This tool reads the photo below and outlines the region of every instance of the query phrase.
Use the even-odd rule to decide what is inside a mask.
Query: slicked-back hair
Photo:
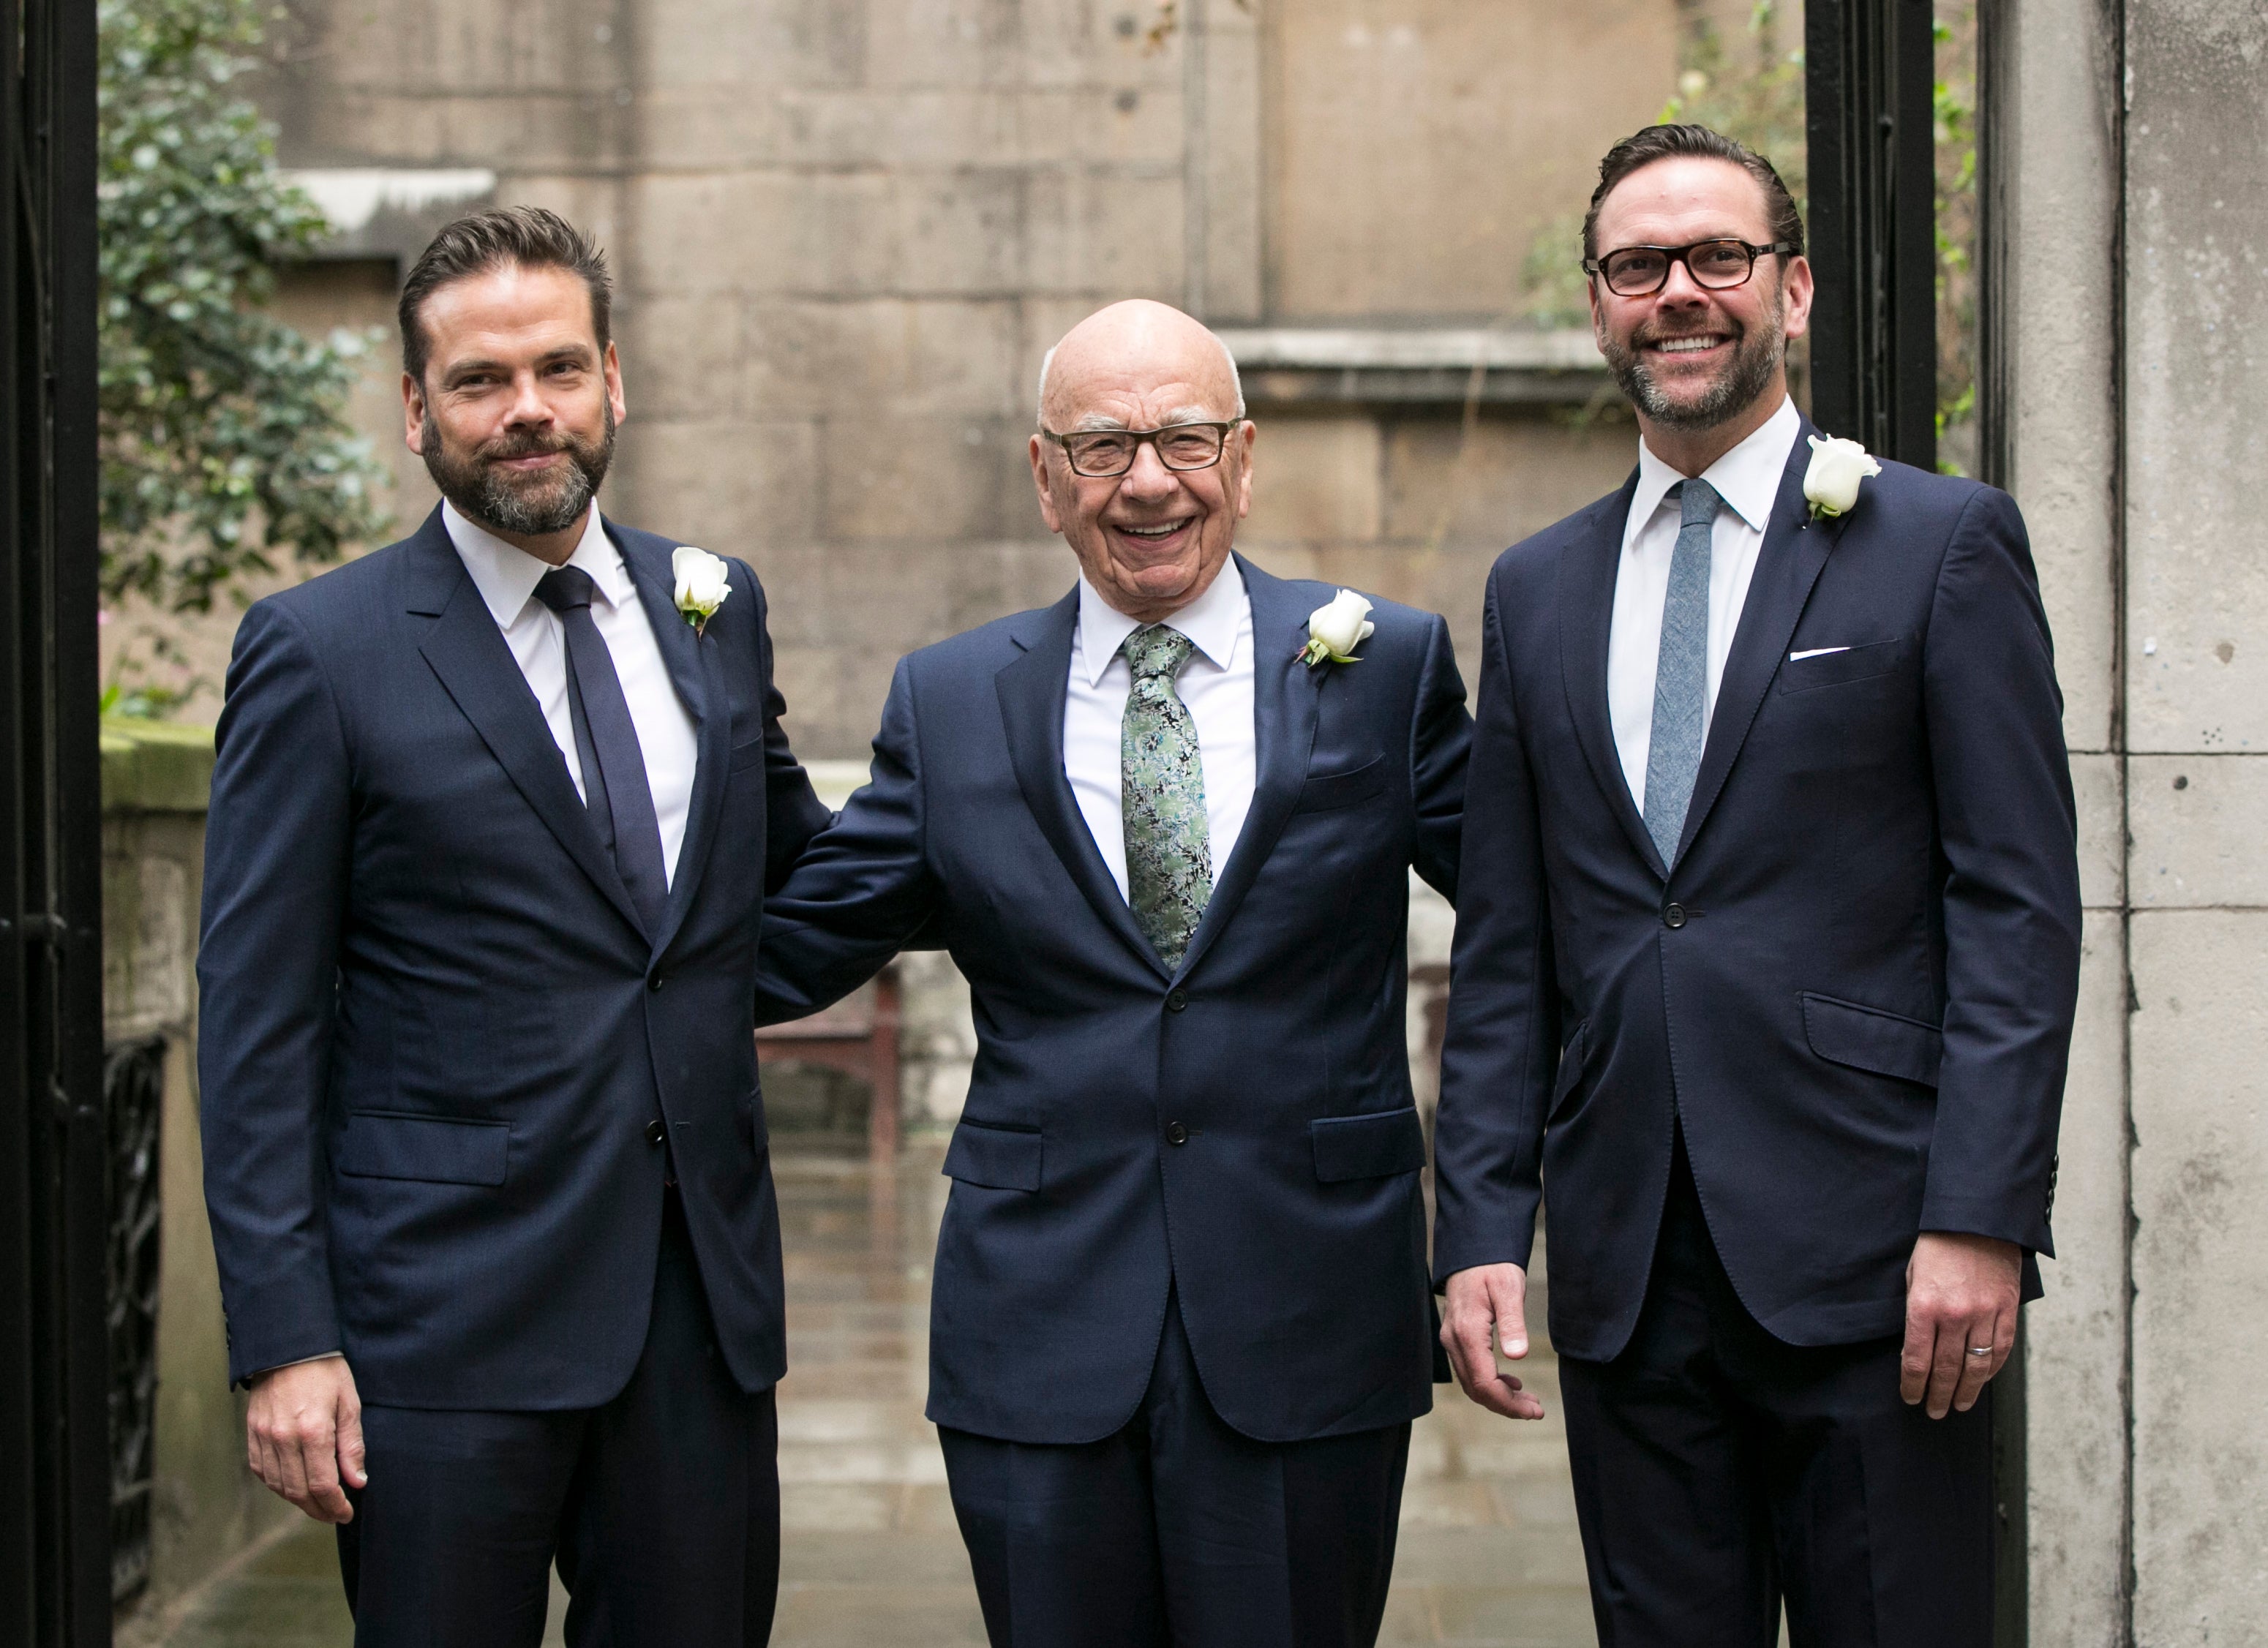
[[[1590,200],[1582,231],[1583,255],[1587,261],[1597,258],[1596,226],[1603,204],[1612,191],[1634,173],[1654,162],[1675,158],[1699,158],[1723,161],[1741,167],[1757,181],[1764,194],[1769,224],[1768,241],[1792,244],[1800,256],[1805,242],[1804,224],[1794,202],[1775,167],[1762,155],[1736,140],[1704,125],[1682,123],[1652,125],[1616,143],[1601,161],[1599,181]]]
[[[445,225],[419,256],[406,277],[398,308],[405,372],[422,386],[431,349],[420,313],[427,300],[443,286],[504,268],[566,269],[581,278],[589,292],[595,337],[602,356],[610,340],[611,280],[604,254],[591,239],[557,214],[536,206],[491,207]]]

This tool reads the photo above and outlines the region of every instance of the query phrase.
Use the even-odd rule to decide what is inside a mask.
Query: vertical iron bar
[[[1936,396],[1933,56],[1930,0],[1813,0],[1806,6],[1807,124],[1810,205],[1809,245],[1817,284],[1810,348],[1813,416],[1828,431],[1857,439],[1875,453],[1934,468]]]
[[[95,640],[98,576],[95,341],[95,9],[83,0],[0,0],[0,1242],[10,1269],[0,1299],[0,1636],[37,1648],[95,1648],[110,1641],[105,1129],[100,1103],[100,828]]]

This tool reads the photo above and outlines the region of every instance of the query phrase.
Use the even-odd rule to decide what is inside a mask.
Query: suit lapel
[[[1801,484],[1810,454],[1804,438],[1816,431],[1807,418],[1788,460],[1722,676],[1679,848],[1680,857],[1691,844],[1724,784],[1780,665],[1800,615],[1842,526],[1840,522],[1809,523]]]
[[[1329,673],[1343,666],[1307,667],[1300,659],[1311,607],[1299,590],[1237,556],[1251,608],[1256,781],[1252,802],[1235,846],[1216,874],[1214,891],[1182,961],[1180,973],[1186,976],[1228,923],[1257,877],[1298,801],[1309,764],[1317,724],[1320,692]]]
[[[421,652],[452,698],[535,813],[593,884],[638,932],[643,932],[635,908],[586,812],[534,695],[453,545],[437,508],[410,544],[406,608],[434,621],[419,645]]]
[[[1628,515],[1638,479],[1635,470],[1619,491],[1596,505],[1591,525],[1562,551],[1558,567],[1558,603],[1563,681],[1575,733],[1593,776],[1621,828],[1642,858],[1665,880],[1668,873],[1631,792],[1614,737],[1608,694],[1609,651],[1614,597]]]
[[[1063,736],[1073,634],[1079,606],[1076,586],[1052,607],[1029,616],[1015,641],[1025,651],[997,674],[996,686],[1012,767],[1031,815],[1077,886],[1103,922],[1162,977],[1163,963],[1134,923],[1131,912],[1101,857],[1070,787],[1064,767]]]
[[[677,695],[696,724],[697,757],[686,828],[671,885],[671,894],[661,931],[655,936],[654,954],[663,954],[685,921],[704,872],[725,792],[731,737],[729,701],[719,675],[718,641],[697,636],[674,606],[674,573],[668,562],[668,541],[607,522],[607,530],[621,551]]]

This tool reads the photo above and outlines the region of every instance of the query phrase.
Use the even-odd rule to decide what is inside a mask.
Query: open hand
[[[1901,1360],[1901,1396],[1910,1405],[1926,1401],[1929,1417],[1940,1420],[1950,1410],[1968,1411],[2006,1362],[2013,1346],[2019,1305],[2021,1250],[2010,1242],[1969,1234],[1928,1232],[1919,1235],[1907,1269],[1906,1332]]]
[[[280,1368],[257,1377],[247,1420],[250,1468],[266,1486],[318,1521],[341,1525],[351,1521],[354,1513],[343,1487],[360,1489],[366,1484],[360,1403],[353,1377],[343,1357],[333,1356]]]
[[[1447,1278],[1441,1338],[1458,1383],[1471,1401],[1507,1418],[1542,1419],[1544,1410],[1539,1399],[1524,1390],[1521,1379],[1498,1372],[1495,1355],[1499,1343],[1506,1358],[1524,1359],[1529,1347],[1524,1318],[1526,1284],[1524,1269],[1512,1263],[1476,1266],[1454,1273]]]

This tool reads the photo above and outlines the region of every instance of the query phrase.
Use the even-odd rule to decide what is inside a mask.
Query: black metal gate
[[[1813,418],[1829,432],[1854,438],[1876,453],[1930,469],[1936,466],[1937,382],[1933,7],[1930,0],[1807,0],[1805,14],[1810,256],[1817,283],[1809,347]],[[1995,1642],[2017,1648],[2028,1639],[2027,1499],[2023,1350],[2020,1329],[2017,1350],[1992,1387],[1997,1503]],[[1979,379],[1986,480],[2001,480],[1993,431],[2003,415],[1989,323]],[[1978,9],[1981,52],[1989,60],[1999,32],[1999,7],[1983,0]],[[1982,308],[1991,315],[1994,268],[1988,204]],[[1987,129],[1994,121],[1989,64],[1979,64],[1979,106]],[[1992,166],[1991,143],[1983,144],[1984,165]]]
[[[0,210],[0,1642],[35,1648],[87,1648],[109,1642],[112,1593],[106,1183],[108,1169],[100,1034],[99,808],[95,649],[98,555],[95,421],[95,11],[93,0],[0,0],[0,151],[8,202]]]

